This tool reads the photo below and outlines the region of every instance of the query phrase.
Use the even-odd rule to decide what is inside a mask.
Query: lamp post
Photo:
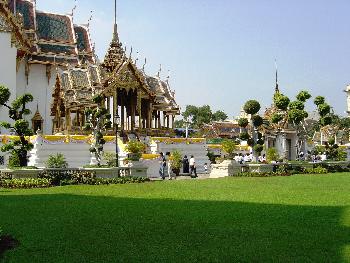
[[[118,148],[118,127],[120,123],[120,118],[118,114],[118,112],[116,112],[114,118],[114,123],[116,127],[115,134],[115,140],[116,142],[115,146],[116,144],[115,152],[116,162],[115,164],[117,168],[119,167],[119,163]]]

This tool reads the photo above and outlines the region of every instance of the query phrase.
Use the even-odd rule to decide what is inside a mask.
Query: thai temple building
[[[86,108],[96,107],[92,101],[92,97],[97,94],[103,94],[105,98],[105,105],[114,117],[117,113],[121,120],[120,129],[126,133],[130,132],[140,135],[160,135],[172,129],[175,116],[179,114],[179,107],[176,102],[168,80],[162,80],[159,73],[155,76],[148,76],[143,68],[139,69],[119,40],[116,19],[114,25],[114,33],[107,52],[102,62],[98,61],[89,32],[89,25],[74,25],[73,14],[56,14],[37,10],[36,0],[0,0],[0,84],[9,88],[11,92],[11,100],[25,93],[33,94],[34,100],[29,106],[32,113],[29,120],[35,132],[39,129],[45,134],[84,134],[83,128],[85,120],[84,112]],[[8,120],[8,112],[4,109],[0,109],[0,120]],[[112,129],[106,133],[115,134]]]

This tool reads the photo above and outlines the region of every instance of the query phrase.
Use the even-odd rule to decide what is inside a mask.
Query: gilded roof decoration
[[[75,69],[71,71],[71,75],[73,87],[76,89],[86,89],[90,87],[91,86],[90,83],[88,75],[87,70],[81,69]]]
[[[97,66],[91,66],[93,65],[89,66],[89,72],[91,81],[95,86],[95,84],[99,84],[101,83],[100,78],[99,70]]]

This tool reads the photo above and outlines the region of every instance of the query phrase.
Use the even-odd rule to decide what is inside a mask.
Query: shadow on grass
[[[4,262],[45,262],[189,262],[232,262],[236,261],[253,262],[341,262],[345,260],[341,252],[344,246],[350,243],[350,229],[340,224],[343,208],[339,207],[295,206],[234,202],[193,201],[177,200],[141,199],[85,196],[60,194],[58,195],[1,196],[0,205],[0,224],[6,232],[10,233],[22,243],[16,250],[6,252]]]

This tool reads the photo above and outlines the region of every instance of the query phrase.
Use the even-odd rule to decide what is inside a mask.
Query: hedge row
[[[47,171],[40,173],[38,179],[32,179],[28,178],[24,179],[18,179],[0,178],[0,187],[7,188],[42,188],[54,186],[73,185],[83,184],[90,185],[102,185],[117,184],[138,183],[142,183],[150,181],[149,178],[143,177],[122,177],[106,179],[100,178],[96,178],[95,173],[90,171],[68,170],[63,171]]]

